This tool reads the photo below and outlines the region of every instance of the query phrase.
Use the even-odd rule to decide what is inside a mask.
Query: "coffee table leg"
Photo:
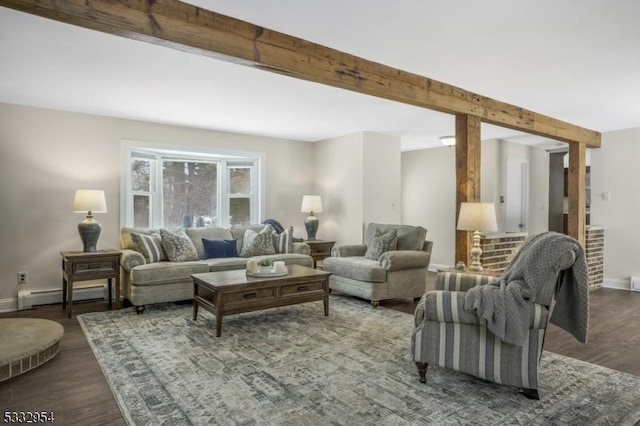
[[[324,293],[325,293],[323,301],[324,307],[324,314],[325,316],[329,316],[329,299],[330,291],[329,287],[328,278],[324,281],[323,285]]]
[[[198,308],[198,303],[196,299],[198,294],[198,286],[194,281],[194,285],[193,294],[194,292],[193,299],[193,319],[194,321],[197,320]]]
[[[223,317],[222,312],[218,311],[216,313],[216,337],[221,337],[222,329],[222,321]]]
[[[112,309],[112,278],[108,278],[107,280],[108,286],[108,295],[109,309]]]
[[[194,299],[193,304],[193,319],[194,321],[197,320],[198,308],[198,304]]]

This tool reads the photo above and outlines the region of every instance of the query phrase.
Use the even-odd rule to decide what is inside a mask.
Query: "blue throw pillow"
[[[236,244],[236,240],[211,240],[202,238],[202,240],[204,251],[204,259],[213,258],[217,258],[238,257],[237,247]]]

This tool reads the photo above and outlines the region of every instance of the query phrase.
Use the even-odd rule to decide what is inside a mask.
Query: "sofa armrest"
[[[424,321],[425,315],[425,309],[426,293],[425,293],[418,302],[414,311],[414,323],[415,327],[417,327]]]
[[[496,276],[485,274],[477,274],[472,272],[452,271],[447,272],[439,272],[436,277],[435,288],[436,290],[465,292],[474,287],[479,285],[483,285],[498,279]]]
[[[397,250],[383,253],[379,260],[381,267],[388,271],[406,270],[409,269],[427,268],[430,262],[430,254],[423,251],[409,250]]]
[[[416,306],[414,313],[414,324],[416,328],[425,321],[479,325],[481,325],[481,320],[475,312],[464,310],[464,292],[434,291],[428,291],[422,297]]]
[[[424,301],[423,306],[424,311],[423,320],[426,321],[465,324],[480,325],[483,320],[477,315],[475,311],[469,311],[464,309],[464,304],[465,292],[457,291],[436,291],[428,291],[420,302]]]
[[[293,245],[293,253],[301,254],[306,255],[310,255],[311,251],[310,246],[307,244],[303,242],[295,242],[294,240]]]
[[[425,321],[462,324],[483,325],[487,322],[481,319],[475,311],[465,310],[464,305],[465,292],[459,291],[442,291],[436,290],[425,293],[418,303],[414,312],[414,323],[416,327]],[[546,328],[550,311],[544,306],[533,302],[533,311],[530,317],[529,329],[542,329]]]
[[[136,266],[145,264],[146,260],[142,254],[136,251],[128,249],[123,249],[125,250],[121,250],[122,253],[120,261],[121,266],[125,271],[129,271]]]
[[[341,246],[334,246],[331,251],[331,257],[345,257],[364,256],[367,248],[366,245],[343,245]]]

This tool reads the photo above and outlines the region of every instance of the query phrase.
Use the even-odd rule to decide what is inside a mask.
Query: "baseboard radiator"
[[[30,309],[35,306],[62,303],[62,289],[54,289],[48,290],[18,291],[18,310]],[[108,287],[103,284],[90,286],[74,288],[73,293],[73,302],[77,301],[99,299],[108,299]]]

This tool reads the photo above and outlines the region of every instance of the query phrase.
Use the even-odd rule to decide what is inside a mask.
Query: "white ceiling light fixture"
[[[456,144],[455,136],[443,136],[439,138],[441,139],[440,140],[444,146],[452,146]]]

